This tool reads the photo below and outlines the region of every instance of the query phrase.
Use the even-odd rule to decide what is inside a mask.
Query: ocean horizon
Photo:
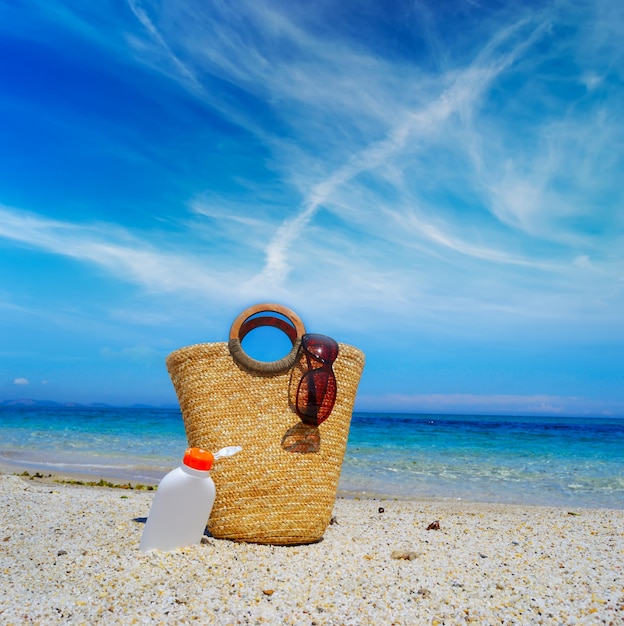
[[[565,506],[572,508],[624,508],[624,419],[612,417],[583,417],[495,415],[462,415],[355,411],[339,484],[339,494],[348,497],[381,497],[417,499],[448,499],[478,502]],[[8,471],[19,473],[26,469],[44,474],[78,474],[134,483],[156,484],[170,469],[178,465],[187,443],[179,408],[93,406],[52,403],[0,402],[0,464]]]

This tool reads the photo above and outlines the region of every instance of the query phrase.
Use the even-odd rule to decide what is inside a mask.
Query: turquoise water
[[[570,418],[359,414],[354,421],[340,484],[349,491],[380,492],[388,495],[455,498],[476,501],[572,506],[624,508],[624,419],[574,419]]]
[[[447,498],[475,501],[589,507],[624,508],[624,419],[416,415],[354,413],[339,489],[346,495],[380,495],[400,497]],[[178,410],[158,409],[0,407],[0,463],[18,470],[27,467],[44,472],[73,472],[137,482],[157,482],[165,473],[178,464],[186,443],[181,416]]]
[[[40,471],[82,473],[139,482],[156,482],[170,470],[178,465],[187,446],[181,415],[178,410],[168,409],[101,408],[60,408],[0,407],[0,463],[31,467]]]

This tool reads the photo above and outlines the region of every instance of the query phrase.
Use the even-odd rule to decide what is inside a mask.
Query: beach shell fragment
[[[406,560],[413,560],[419,557],[418,553],[414,551],[395,550],[391,554],[391,559]]]
[[[440,522],[437,520],[428,525],[426,530],[440,530]]]

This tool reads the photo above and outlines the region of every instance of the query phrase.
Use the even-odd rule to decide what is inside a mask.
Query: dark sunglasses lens
[[[313,370],[306,373],[300,381],[296,399],[297,405],[297,412],[303,421],[311,424],[318,425],[328,417],[331,412],[335,402],[336,396],[336,381],[335,377],[331,371],[321,370]]]
[[[305,334],[302,340],[302,345],[305,351],[309,353],[312,357],[317,359],[324,363],[333,363],[337,357],[339,348],[337,342],[333,339],[324,335],[316,334]]]

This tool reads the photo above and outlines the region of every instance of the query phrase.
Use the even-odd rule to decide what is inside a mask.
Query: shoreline
[[[4,462],[0,462],[0,478],[4,475],[19,477],[26,481],[43,484],[56,484],[80,487],[94,487],[117,488],[153,492],[160,482],[160,478],[146,479],[138,481],[104,473],[94,473],[63,471],[51,471],[43,469],[36,465],[24,464],[14,465]],[[551,506],[537,503],[514,501],[507,502],[474,498],[461,498],[449,496],[409,495],[398,495],[364,491],[356,491],[341,489],[339,485],[336,495],[336,499],[351,500],[361,500],[401,502],[415,502],[431,504],[456,504],[460,506],[497,506],[547,508],[574,510],[602,511],[617,510],[624,512],[624,503],[620,507],[555,504]]]
[[[315,544],[286,547],[239,543],[209,537],[201,544],[170,552],[138,553],[142,524],[154,496],[153,492],[45,483],[12,475],[0,475],[0,505],[4,511],[0,563],[7,601],[0,609],[2,623],[127,623],[135,618],[142,623],[270,624],[323,625],[500,623],[517,624],[624,624],[624,510],[613,509],[568,511],[564,508],[498,504],[337,498],[334,509],[335,523],[327,527],[323,540]],[[436,520],[440,529],[427,529]]]
[[[440,415],[425,421],[418,415],[407,414],[399,417],[380,412],[376,414],[354,414],[338,488],[342,497],[464,501],[590,508],[624,508],[624,478],[621,471],[624,440],[624,422],[614,425],[609,419],[586,425],[567,419],[553,423],[521,417],[511,419],[464,416],[451,423]],[[180,419],[162,411],[151,412],[149,426],[142,411],[125,409],[100,411],[32,411],[25,417],[19,412],[7,411],[1,438],[0,466],[13,473],[59,474],[87,482],[102,480],[156,486],[166,473],[179,465],[181,455],[187,444]]]

